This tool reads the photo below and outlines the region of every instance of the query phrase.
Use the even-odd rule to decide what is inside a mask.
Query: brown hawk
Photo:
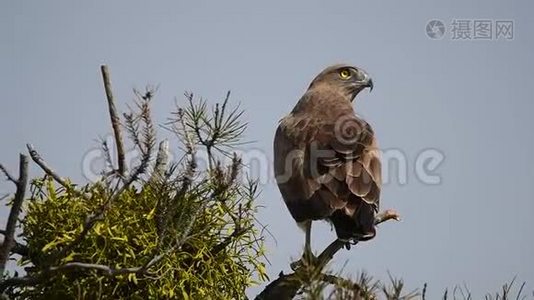
[[[376,138],[370,125],[354,113],[352,103],[357,94],[365,88],[373,89],[373,82],[364,70],[345,64],[330,66],[317,75],[291,112],[281,120],[274,139],[274,167],[276,179],[284,201],[293,218],[306,232],[305,254],[311,253],[310,240],[312,220],[326,220],[332,223],[339,239],[349,242],[367,240],[375,237],[374,217],[378,210],[381,184],[381,165]]]

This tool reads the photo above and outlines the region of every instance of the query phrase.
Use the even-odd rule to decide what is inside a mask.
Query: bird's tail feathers
[[[376,231],[374,223],[375,211],[373,205],[360,200],[358,206],[351,216],[344,210],[337,210],[331,215],[330,219],[333,224],[336,231],[337,235],[340,240],[351,241],[357,240],[358,241],[364,241],[372,239],[376,235]]]

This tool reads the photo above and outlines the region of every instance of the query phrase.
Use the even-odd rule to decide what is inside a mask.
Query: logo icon
[[[445,27],[443,22],[439,20],[430,20],[427,24],[426,29],[426,33],[429,38],[434,39],[442,39],[445,33]]]

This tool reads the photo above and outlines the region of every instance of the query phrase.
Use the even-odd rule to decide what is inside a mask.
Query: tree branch
[[[271,299],[286,300],[293,299],[302,285],[302,283],[296,272],[286,275],[280,272],[279,277],[268,285],[265,288],[262,292],[255,297],[255,300],[267,300]]]
[[[77,190],[71,185],[63,178],[56,173],[46,162],[36,150],[32,144],[26,144],[27,148],[31,158],[47,175],[51,177],[68,191],[73,193],[88,200],[89,196]]]
[[[28,275],[23,277],[12,277],[0,282],[0,294],[4,292],[8,288],[24,286],[32,286],[40,283],[47,279],[54,273],[75,269],[89,270],[93,270],[101,272],[108,276],[115,276],[124,274],[137,273],[144,269],[143,267],[123,268],[116,269],[105,265],[76,262],[72,262],[59,266],[53,266],[38,274],[31,276]]]
[[[17,181],[1,163],[0,166],[0,171],[5,175],[8,180],[12,182],[16,185],[17,185]]]
[[[109,72],[107,65],[101,65],[101,71],[102,75],[107,99],[109,112],[112,126],[114,134],[117,152],[118,166],[118,172],[121,177],[123,177],[126,171],[125,158],[124,147],[121,130],[120,129],[120,121],[115,104],[114,97],[112,91],[111,82]]]
[[[300,262],[299,262],[294,265],[294,272],[286,275],[281,272],[278,278],[265,287],[265,288],[261,293],[256,296],[255,300],[266,299],[293,299],[303,284],[301,273],[309,272],[310,267]],[[321,252],[313,266],[312,266],[315,271],[320,272],[339,250],[347,246],[347,242],[336,239]],[[399,220],[400,218],[399,214],[393,210],[387,210],[380,213],[375,216],[375,225],[378,225],[389,220]],[[333,279],[323,274],[322,280],[329,279]],[[353,244],[357,244],[356,240]]]
[[[70,189],[70,188],[69,184],[50,167],[49,166],[35,149],[33,145],[31,144],[26,144],[27,148],[32,159],[44,172],[65,188]]]
[[[0,296],[7,288],[11,287],[24,286],[28,286],[36,284],[42,280],[43,279],[31,276],[25,276],[23,277],[14,277],[8,278],[2,281],[0,281]]]
[[[49,271],[54,272],[65,270],[74,269],[81,269],[94,270],[102,272],[108,276],[114,276],[124,274],[132,273],[136,273],[140,271],[143,267],[121,268],[117,269],[105,265],[76,262],[71,262],[63,265],[49,268]]]
[[[15,241],[15,244],[11,250],[11,253],[20,254],[18,255],[24,256],[28,256],[29,254],[29,250],[27,246]],[[4,230],[0,230],[0,234],[5,235],[6,233],[6,231]],[[3,241],[1,245],[0,243],[0,248],[3,247]]]
[[[22,205],[25,197],[25,193],[28,180],[28,159],[26,155],[20,154],[19,172],[19,176],[18,180],[15,180],[17,186],[14,199],[10,211],[4,235],[4,240],[0,248],[0,276],[4,273],[5,267],[13,248],[16,246],[15,236],[15,232]]]

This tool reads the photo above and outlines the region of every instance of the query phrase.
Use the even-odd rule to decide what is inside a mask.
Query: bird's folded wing
[[[351,194],[358,196],[366,202],[375,205],[378,209],[381,183],[381,166],[379,156],[379,151],[373,131],[370,125],[356,116],[348,114],[339,118],[334,122],[322,122],[318,124],[308,124],[307,133],[310,142],[307,147],[304,161],[305,173],[311,186],[326,186],[336,199],[348,199]]]

